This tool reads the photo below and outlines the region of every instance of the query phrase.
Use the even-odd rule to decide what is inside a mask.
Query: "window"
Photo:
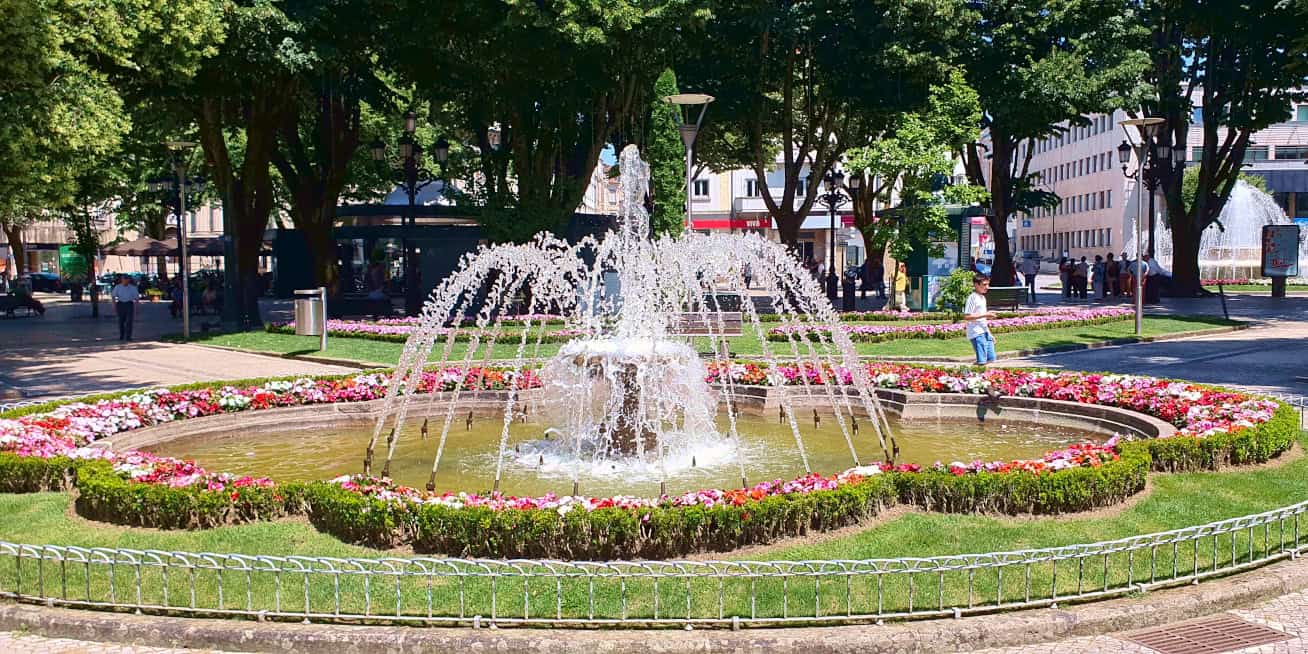
[[[698,198],[705,198],[709,197],[709,181],[704,179],[696,179],[693,183],[692,196]]]
[[[1268,159],[1268,146],[1265,145],[1249,146],[1245,153],[1245,161],[1262,161]]]
[[[1308,193],[1298,192],[1294,193],[1295,199],[1295,203],[1294,218],[1308,218]]]
[[[760,186],[757,179],[747,179],[745,182],[745,197],[755,198],[760,196]]]
[[[1111,189],[1106,191],[1106,205],[1109,209],[1113,206],[1112,201],[1112,193]]]
[[[796,197],[801,198],[805,197],[807,193],[807,179],[802,176],[798,180],[796,191]]]
[[[1112,247],[1112,239],[1111,228],[1105,228],[1105,245],[1110,248]]]
[[[1194,107],[1192,111],[1191,123],[1195,125],[1199,125],[1203,124],[1203,107]]]
[[[1296,160],[1308,159],[1308,146],[1298,145],[1292,145],[1288,146],[1277,146],[1274,153],[1276,159],[1281,160],[1289,159]]]
[[[1294,122],[1308,122],[1308,103],[1303,105],[1298,105],[1295,109]]]

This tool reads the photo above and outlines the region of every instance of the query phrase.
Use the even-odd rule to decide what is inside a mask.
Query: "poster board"
[[[1299,277],[1299,240],[1300,228],[1296,223],[1288,225],[1265,225],[1262,229],[1262,243],[1261,274],[1265,277]]]

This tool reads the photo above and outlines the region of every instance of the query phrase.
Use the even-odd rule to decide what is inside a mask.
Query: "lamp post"
[[[1165,120],[1156,116],[1121,121],[1122,126],[1136,126],[1141,136],[1141,142],[1138,146],[1124,139],[1117,149],[1124,176],[1135,178],[1137,187],[1137,211],[1134,228],[1135,236],[1135,287],[1134,291],[1135,307],[1135,334],[1140,337],[1142,333],[1144,275],[1146,271],[1142,269],[1144,251],[1142,247],[1143,240],[1141,215],[1142,211],[1143,171],[1149,164],[1151,138],[1161,130]],[[1137,156],[1137,164],[1134,173],[1128,173],[1129,162],[1133,151]]]
[[[1171,146],[1165,143],[1160,133],[1151,132],[1146,141],[1151,150],[1150,162],[1145,171],[1143,182],[1149,192],[1148,221],[1148,241],[1147,252],[1151,258],[1156,257],[1156,224],[1155,193],[1161,183],[1165,172],[1169,172],[1175,160],[1183,164],[1185,159],[1184,145]]]
[[[861,176],[855,175],[849,178],[848,186],[846,186],[844,173],[836,170],[825,173],[822,178],[826,191],[817,196],[817,200],[827,207],[829,216],[830,228],[828,241],[829,259],[828,273],[825,280],[826,292],[833,305],[838,297],[839,278],[835,270],[836,265],[835,246],[837,209],[846,202],[852,199],[861,187]],[[807,180],[810,185],[818,180],[815,172],[810,172]]]
[[[182,291],[182,304],[183,340],[190,340],[190,321],[189,256],[186,225],[187,165],[187,156],[198,144],[194,142],[184,141],[170,141],[165,144],[171,152],[172,164],[176,178],[176,188],[178,192],[178,214],[179,273],[181,277]],[[160,182],[159,189],[173,189],[172,183]]]
[[[405,315],[415,316],[421,311],[422,303],[419,285],[417,280],[419,267],[416,260],[412,231],[416,226],[416,197],[419,192],[437,179],[422,163],[423,148],[415,139],[417,115],[412,111],[405,113],[403,131],[398,143],[400,161],[398,167],[394,169],[396,181],[405,190],[407,197],[406,213],[402,220],[401,228],[404,265]],[[378,162],[387,162],[386,144],[380,138],[373,141],[370,147],[373,159]],[[450,143],[442,137],[433,146],[433,152],[438,162],[444,164],[448,157]]]
[[[692,209],[693,147],[708,104],[714,101],[714,97],[710,95],[688,93],[665,96],[664,101],[678,108],[679,132],[686,151],[686,171],[685,232],[693,229]],[[695,106],[701,107],[693,125],[688,119]]]

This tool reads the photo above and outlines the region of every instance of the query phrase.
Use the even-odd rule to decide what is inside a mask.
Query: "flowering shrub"
[[[1291,446],[1298,426],[1294,410],[1275,402],[1225,390],[1150,377],[1003,369],[969,370],[871,362],[864,370],[876,388],[923,393],[990,393],[1115,406],[1152,415],[1178,427],[1175,437],[1137,442],[1072,445],[1034,460],[937,462],[931,466],[870,464],[827,476],[813,474],[791,480],[770,480],[742,489],[710,489],[663,497],[517,497],[499,494],[427,493],[382,479],[347,477],[304,485],[206,471],[195,463],[141,452],[118,452],[90,446],[97,440],[124,431],[193,417],[292,406],[383,398],[390,380],[384,373],[366,373],[337,378],[274,380],[261,383],[136,392],[0,419],[0,492],[78,489],[78,510],[89,517],[133,525],[173,528],[201,528],[307,512],[316,525],[346,540],[383,545],[408,544],[425,551],[504,556],[661,556],[734,547],[856,522],[897,501],[935,510],[1055,513],[1083,510],[1115,503],[1142,489],[1147,470],[1194,470],[1267,460]],[[855,371],[833,366],[711,362],[707,381],[747,385],[850,384]],[[452,390],[461,381],[467,388],[493,390],[539,387],[536,372],[476,368],[425,372],[418,384],[418,393]]]
[[[1123,320],[1133,315],[1132,310],[1124,307],[1107,307],[1072,311],[1032,313],[1018,317],[991,319],[988,324],[992,332],[997,333],[1036,330],[1102,323]],[[843,324],[839,327],[855,342],[879,342],[909,338],[952,338],[965,334],[966,322],[954,323],[897,325],[857,325]],[[786,342],[795,334],[813,340],[829,336],[829,328],[817,325],[800,324],[775,327],[768,331],[768,340]]]

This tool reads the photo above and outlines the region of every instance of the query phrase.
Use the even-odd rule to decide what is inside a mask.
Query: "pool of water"
[[[741,474],[734,444],[727,436],[697,438],[691,450],[648,460],[620,462],[598,461],[584,451],[579,458],[558,440],[544,437],[544,425],[516,422],[511,426],[501,478],[501,490],[514,495],[569,494],[576,474],[583,495],[656,495],[665,470],[670,494],[714,487],[739,488]],[[296,429],[291,425],[279,431],[180,438],[149,449],[158,454],[195,460],[209,470],[267,476],[283,481],[323,480],[360,471],[373,423],[355,422],[328,429]],[[901,449],[899,462],[921,463],[1032,458],[1075,442],[1107,440],[1106,436],[1059,425],[1006,421],[892,421],[892,428]],[[469,429],[461,420],[452,425],[436,478],[437,490],[483,492],[493,488],[502,423],[498,418],[477,418]],[[745,474],[749,482],[802,476],[804,468],[791,427],[772,418],[742,415],[738,420]],[[421,488],[427,483],[437,447],[440,422],[432,420],[428,439],[421,438],[419,420],[406,426],[397,447],[390,475],[400,483]],[[801,422],[801,437],[812,471],[826,474],[836,473],[854,465],[848,443],[833,417],[825,415],[820,426]],[[853,445],[863,463],[882,459],[882,453],[869,424],[863,423]],[[386,452],[384,442],[379,444],[373,472],[379,471]],[[726,419],[720,419],[719,433],[728,434]]]

